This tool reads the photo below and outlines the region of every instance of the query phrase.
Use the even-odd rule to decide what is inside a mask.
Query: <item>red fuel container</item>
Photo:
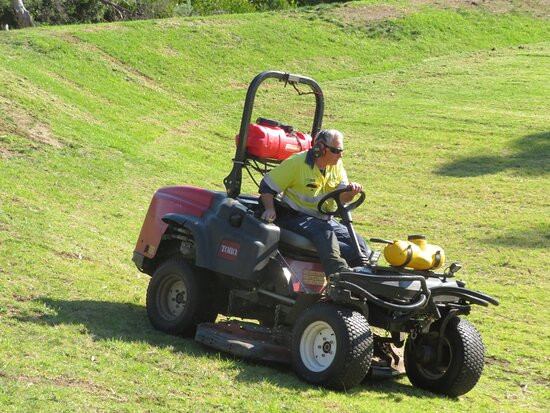
[[[279,126],[261,123],[254,123],[249,125],[249,131],[246,149],[247,154],[258,157],[279,160],[283,160],[295,153],[309,149],[312,145],[312,139],[310,135],[295,131],[291,127]],[[238,142],[238,134],[235,141]]]

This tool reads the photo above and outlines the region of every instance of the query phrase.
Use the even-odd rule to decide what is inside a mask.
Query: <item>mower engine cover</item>
[[[281,161],[284,160],[294,153],[301,152],[312,147],[312,139],[310,135],[301,132],[295,131],[293,127],[289,125],[285,125],[271,119],[259,118],[256,123],[250,124],[246,149],[247,154],[261,158],[272,159]],[[238,143],[239,135],[236,135],[236,143]]]

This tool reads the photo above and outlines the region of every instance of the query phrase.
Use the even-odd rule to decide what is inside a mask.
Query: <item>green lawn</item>
[[[414,1],[365,1],[332,8],[327,6],[290,12],[132,22],[121,24],[60,27],[0,32],[0,360],[0,411],[275,411],[545,411],[550,400],[549,353],[550,344],[548,282],[550,235],[550,23],[534,0],[530,9],[498,11],[474,6],[446,9],[424,6]],[[407,378],[366,384],[347,393],[333,392],[301,382],[288,367],[250,363],[204,349],[190,340],[165,335],[151,328],[144,309],[148,277],[136,271],[130,257],[154,189],[168,185],[195,185],[223,191],[223,178],[228,174],[248,82],[266,68],[313,76],[326,92],[325,126],[341,129],[347,137],[345,163],[349,175],[366,186],[367,201],[355,214],[356,228],[367,237],[403,238],[412,233],[425,233],[431,242],[444,246],[449,261],[459,261],[465,266],[460,275],[470,286],[498,297],[500,307],[476,308],[469,318],[482,333],[487,350],[486,369],[477,387],[458,399],[443,398],[412,387]],[[260,91],[254,116],[269,116],[306,130],[311,124],[313,100],[273,81]],[[386,12],[389,18],[368,19],[360,13],[364,10]],[[249,182],[244,190],[255,192]]]

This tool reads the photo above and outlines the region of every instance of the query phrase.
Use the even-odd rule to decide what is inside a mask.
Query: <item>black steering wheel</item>
[[[365,200],[365,195],[364,191],[359,191],[359,198],[355,201],[349,204],[345,205],[341,202],[340,198],[340,194],[347,192],[351,192],[352,188],[346,187],[334,191],[325,195],[319,202],[317,206],[318,211],[323,214],[333,214],[337,213],[343,220],[351,215],[348,214],[362,204]],[[324,204],[331,199],[332,199],[336,202],[337,208],[333,211],[328,211],[323,209]]]

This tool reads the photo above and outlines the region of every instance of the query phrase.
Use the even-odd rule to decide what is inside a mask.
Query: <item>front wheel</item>
[[[211,299],[212,295],[206,274],[183,259],[171,259],[160,265],[153,275],[148,286],[146,304],[148,317],[155,328],[164,332],[181,335],[192,335],[197,325],[202,322],[213,322],[217,315],[214,304]]]
[[[362,314],[347,308],[325,303],[317,304],[306,310],[297,322],[293,330],[292,351],[292,362],[295,372],[302,378],[311,383],[339,390],[349,389],[359,384],[366,375],[369,369],[373,353],[373,337],[366,319]]]
[[[407,375],[412,384],[420,388],[437,393],[455,397],[465,394],[475,386],[479,379],[483,370],[485,349],[480,334],[472,324],[466,320],[455,317],[448,322],[441,342],[439,332],[440,322],[434,323],[429,333],[418,335],[414,340],[409,337],[406,343],[404,355],[404,362]],[[441,357],[437,357],[438,345],[441,345]]]

